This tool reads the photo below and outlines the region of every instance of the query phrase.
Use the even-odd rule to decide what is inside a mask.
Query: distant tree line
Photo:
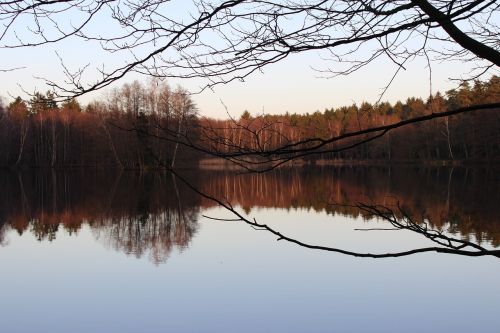
[[[162,164],[172,164],[187,158],[185,150],[178,150],[175,142],[160,141],[145,133],[153,134],[163,130],[180,135],[191,128],[196,114],[196,107],[189,95],[182,88],[172,89],[166,84],[153,81],[147,87],[137,82],[126,84],[110,93],[106,101],[91,103],[83,108],[74,98],[59,105],[50,91],[45,94],[37,93],[29,100],[25,101],[18,97],[0,112],[0,166],[20,167],[24,166],[33,167],[111,166],[116,167],[141,169]]]
[[[384,102],[373,105],[365,102],[360,105],[343,106],[309,114],[264,115],[253,117],[246,110],[238,120],[222,120],[202,119],[202,141],[209,143],[208,148],[222,154],[233,152],[267,151],[303,140],[314,138],[325,139],[369,128],[393,124],[403,120],[479,104],[500,102],[500,77],[494,75],[488,82],[475,81],[472,85],[464,81],[458,88],[447,91],[444,95],[439,92],[425,100],[412,97],[403,102],[399,101],[394,104]],[[492,109],[479,112],[466,113],[406,126],[390,132],[378,139],[356,147],[339,152],[316,154],[306,157],[310,159],[318,159],[404,161],[500,161],[500,109]],[[360,138],[345,140],[338,147],[356,143]],[[335,150],[336,146],[329,146],[327,150]]]
[[[147,86],[135,81],[112,91],[104,101],[94,102],[83,108],[74,98],[59,105],[51,92],[37,93],[27,102],[19,97],[6,106],[0,106],[0,167],[63,167],[84,166],[141,169],[186,163],[193,167],[201,157],[200,150],[216,154],[222,153],[267,150],[310,138],[327,138],[363,129],[391,124],[407,119],[481,103],[500,102],[500,77],[494,75],[488,82],[476,81],[471,85],[466,82],[445,94],[437,93],[426,100],[412,97],[403,102],[352,105],[304,114],[264,115],[253,117],[247,111],[238,119],[218,120],[197,116],[197,108],[189,94],[181,88],[171,89],[166,83],[151,81]],[[429,161],[500,162],[500,110],[491,109],[432,120],[399,128],[374,141],[345,150],[312,155],[309,159],[339,160],[343,161],[364,160],[425,162]],[[342,145],[351,144],[346,139]]]

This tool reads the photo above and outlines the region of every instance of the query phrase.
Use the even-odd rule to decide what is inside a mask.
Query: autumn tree
[[[30,114],[27,106],[25,102],[18,96],[13,102],[9,104],[8,109],[8,115],[11,121],[16,125],[18,133],[19,143],[18,148],[19,146],[17,157],[14,165],[18,165],[22,158],[23,153],[27,135],[29,128],[29,120],[28,118]]]

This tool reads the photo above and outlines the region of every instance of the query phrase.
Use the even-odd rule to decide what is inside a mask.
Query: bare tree
[[[333,75],[345,75],[364,67],[382,56],[394,63],[396,73],[409,61],[418,57],[437,59],[460,59],[466,61],[476,61],[479,74],[500,64],[498,16],[500,6],[496,0],[463,0],[459,1],[423,0],[402,0],[394,1],[376,0],[358,1],[336,0],[265,0],[193,1],[191,7],[182,2],[183,8],[190,8],[180,19],[168,14],[173,6],[181,6],[181,1],[165,1],[151,0],[136,2],[125,2],[109,0],[89,1],[25,1],[19,0],[0,3],[0,48],[32,47],[60,42],[66,39],[79,39],[102,46],[105,51],[129,54],[129,60],[125,65],[96,69],[102,76],[94,82],[83,82],[86,66],[73,70],[62,65],[67,78],[66,83],[47,80],[63,97],[76,96],[105,87],[133,71],[155,77],[194,77],[206,79],[206,87],[242,79],[268,65],[282,60],[294,54],[309,51],[321,51],[342,65],[326,71]],[[98,16],[107,17],[109,29],[95,33]]]
[[[187,129],[189,122],[190,118],[193,118],[196,114],[196,107],[191,98],[188,97],[188,93],[183,89],[179,87],[172,95],[171,106],[172,111],[173,110],[173,117],[177,123],[175,134],[175,145],[171,161],[171,167],[172,169],[175,165],[179,143],[181,135],[186,136],[188,131]]]

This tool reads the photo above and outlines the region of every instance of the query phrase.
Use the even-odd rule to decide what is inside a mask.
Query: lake
[[[500,328],[500,259],[495,257],[470,257],[448,254],[426,253],[397,258],[370,259],[308,249],[282,240],[266,231],[256,230],[241,221],[229,221],[235,217],[211,200],[199,196],[180,180],[167,173],[76,169],[63,171],[0,171],[0,256],[1,270],[0,332],[15,332],[498,332]],[[357,230],[387,228],[387,223],[362,211],[357,203],[378,204],[392,207],[397,203],[413,218],[454,237],[472,241],[491,249],[500,247],[500,169],[491,167],[461,167],[367,166],[349,167],[287,167],[264,174],[239,174],[233,171],[179,170],[189,183],[204,192],[232,205],[249,218],[269,225],[284,234],[305,242],[355,251],[377,253],[394,252],[432,245],[430,241],[411,231]]]

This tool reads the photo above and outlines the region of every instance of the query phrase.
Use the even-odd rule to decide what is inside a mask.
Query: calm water
[[[396,259],[361,259],[300,248],[240,222],[214,221],[201,216],[233,217],[209,200],[201,198],[168,174],[74,170],[65,172],[0,172],[0,320],[0,332],[500,332],[500,283],[500,258],[472,258],[441,254],[422,254]],[[390,205],[398,201],[414,218],[427,220],[433,227],[492,248],[500,246],[500,173],[494,168],[358,168],[314,168],[286,169],[263,175],[240,175],[218,171],[184,171],[185,176],[202,191],[229,201],[249,216],[270,225],[286,234],[314,244],[328,245],[361,252],[400,251],[430,244],[420,236],[404,231],[357,231],[353,229],[387,227],[384,223],[364,215],[356,208],[336,204],[353,205],[360,202]]]

